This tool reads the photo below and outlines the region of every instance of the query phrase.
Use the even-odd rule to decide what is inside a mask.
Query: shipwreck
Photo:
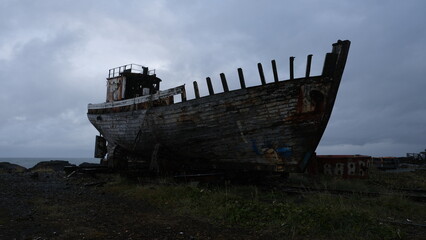
[[[160,87],[161,79],[157,77],[155,71],[143,66],[132,64],[110,69],[107,78],[107,91],[106,102],[88,105],[88,119],[101,134],[96,139],[95,157],[103,158],[102,162],[112,168],[126,168],[129,163],[138,162],[154,171],[172,171],[184,168],[201,169],[219,169],[233,171],[292,172],[303,172],[312,158],[329,121],[347,59],[350,41],[339,41],[333,44],[331,52],[326,53],[322,74],[318,76],[310,76],[312,54],[307,56],[306,76],[295,78],[293,69],[294,57],[290,57],[290,79],[279,80],[275,61],[272,60],[274,82],[267,83],[260,62],[258,66],[261,85],[246,88],[243,71],[238,69],[241,88],[236,90],[229,90],[225,74],[220,74],[223,92],[215,93],[210,78],[206,78],[209,95],[200,97],[197,82],[193,82],[195,95],[194,99],[187,99],[184,85],[162,91]],[[182,97],[180,102],[174,101],[176,95]]]

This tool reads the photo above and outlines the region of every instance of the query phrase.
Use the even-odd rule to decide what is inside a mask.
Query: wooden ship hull
[[[199,98],[197,85],[194,81],[196,99],[186,100],[185,87],[181,86],[163,91],[159,91],[159,79],[154,75],[150,75],[152,80],[143,82],[137,91],[145,89],[146,95],[133,95],[126,98],[129,92],[123,86],[129,87],[131,76],[121,69],[117,69],[118,75],[111,75],[107,78],[109,86],[107,102],[99,104],[88,104],[88,118],[104,138],[98,137],[96,157],[101,157],[107,152],[106,159],[110,167],[123,167],[130,161],[143,161],[152,169],[173,171],[185,166],[189,168],[235,170],[240,171],[299,172],[304,171],[310,159],[314,156],[316,148],[324,132],[331,114],[346,61],[350,43],[346,40],[333,44],[332,52],[326,54],[323,71],[320,76],[309,76],[311,55],[309,55],[305,78],[293,78],[293,57],[290,58],[290,80],[279,81],[273,60],[274,82],[265,83],[262,66],[258,64],[262,85],[246,88],[242,72],[239,68],[241,89],[229,91],[224,74],[221,75],[224,92],[215,94],[207,77],[210,95]],[[182,95],[182,102],[174,103],[173,99],[174,95]],[[105,139],[108,144],[105,150]]]

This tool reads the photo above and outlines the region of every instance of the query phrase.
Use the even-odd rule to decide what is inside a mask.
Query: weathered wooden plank
[[[274,78],[274,82],[277,82],[275,83],[279,82],[278,72],[277,71],[276,62],[275,60],[271,60],[271,63],[273,71]]]
[[[229,90],[225,75],[224,73],[221,73],[220,76],[224,92],[229,92]]]
[[[262,85],[266,85],[266,82],[263,70],[262,64],[260,63],[258,63],[258,69],[261,82]]]
[[[241,89],[245,89],[246,87],[244,77],[242,68],[238,68],[238,74],[240,82]]]
[[[195,80],[193,83],[194,89],[194,91],[196,99],[199,99],[200,97],[198,86],[197,82]]]
[[[214,95],[214,91],[210,77],[207,77],[206,80],[208,88],[209,93],[210,95]]]
[[[306,78],[310,76],[311,63],[312,59],[312,54],[309,54],[307,57],[306,73],[305,76]]]
[[[333,74],[335,70],[337,58],[338,57],[337,54],[333,53],[327,53],[326,55],[325,62],[323,68],[322,75],[326,77],[331,77]]]

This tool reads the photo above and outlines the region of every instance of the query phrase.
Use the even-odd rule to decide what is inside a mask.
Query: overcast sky
[[[205,77],[211,77],[217,89],[221,89],[219,74],[225,72],[231,89],[238,88],[237,68],[243,67],[249,87],[260,84],[256,63],[263,62],[267,81],[273,81],[270,65],[271,59],[276,59],[281,79],[288,79],[288,56],[295,56],[295,77],[303,77],[307,54],[313,54],[313,75],[320,75],[325,53],[331,51],[331,44],[339,39],[349,39],[352,43],[346,68],[331,119],[317,151],[320,154],[363,154],[377,156],[403,156],[408,152],[418,152],[426,149],[426,79],[426,1],[395,1],[314,0],[284,1],[234,0],[126,1],[50,0],[26,1],[0,0],[0,157],[92,157],[96,131],[86,118],[87,104],[105,102],[106,84],[105,80],[109,68],[131,63],[141,64],[153,68],[162,80],[162,89],[184,84],[191,88],[193,80],[197,80],[204,96],[207,92]]]

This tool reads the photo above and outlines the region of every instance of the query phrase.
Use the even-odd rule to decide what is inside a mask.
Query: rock
[[[0,162],[0,173],[21,173],[27,171],[27,169],[26,168],[16,164],[14,164],[7,162]]]
[[[30,177],[33,179],[38,179],[39,175],[38,172],[34,172],[32,173],[31,173]]]
[[[79,167],[84,167],[82,168],[87,167],[96,167],[101,165],[97,163],[92,163],[84,162],[80,164]]]
[[[72,164],[71,165],[68,161],[58,160],[52,160],[50,161],[43,161],[38,163],[33,167],[29,169],[30,171],[34,172],[51,171],[55,171],[55,172],[59,171],[63,171],[64,167],[67,166],[76,166]]]

